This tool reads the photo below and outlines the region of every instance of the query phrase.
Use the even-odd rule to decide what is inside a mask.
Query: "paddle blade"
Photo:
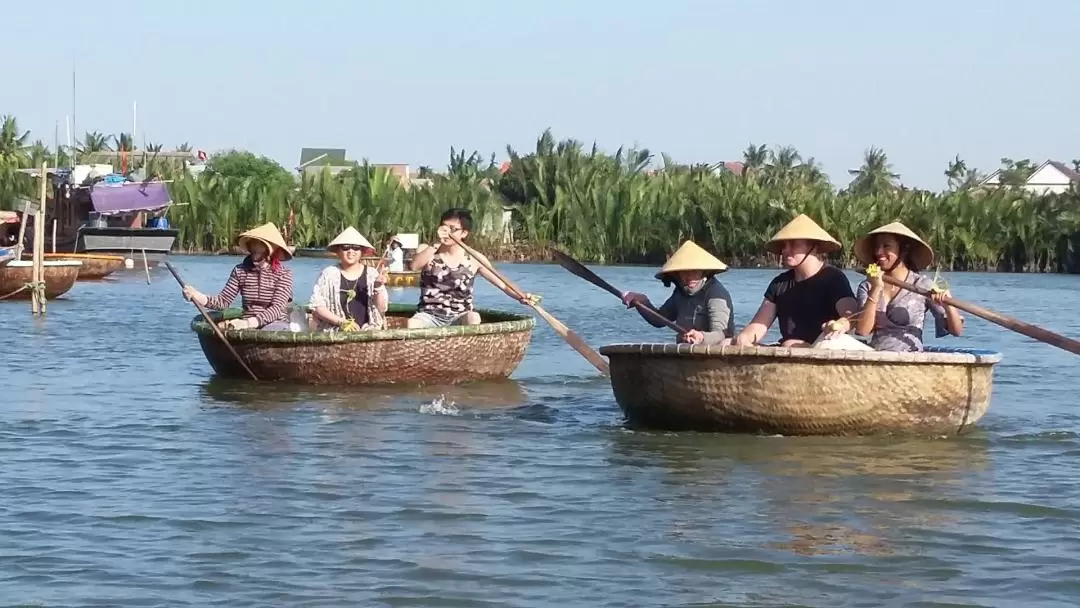
[[[617,289],[579,262],[559,250],[552,248],[551,250],[559,264],[573,274],[589,282],[621,299],[623,294]]]

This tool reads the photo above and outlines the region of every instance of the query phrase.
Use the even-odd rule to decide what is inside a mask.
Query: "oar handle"
[[[526,298],[525,293],[496,270],[476,251],[451,234],[450,238],[476,259],[479,264],[504,283],[502,290],[509,296],[525,303],[536,311],[565,341],[603,374],[610,375],[609,365],[602,356],[591,348],[575,333],[536,303]]]
[[[685,334],[688,330],[680,326],[680,325],[664,316],[656,309],[648,305],[636,301],[631,304],[640,311],[644,312],[658,322],[662,323],[669,328],[681,334]]]
[[[216,324],[203,306],[197,302],[191,300],[202,316],[207,323],[227,348],[237,361],[247,372],[253,380],[258,380],[257,376],[247,365],[227,339],[222,331]],[[166,267],[183,289],[187,285],[169,261],[163,261]]]
[[[945,297],[941,299],[944,303],[1021,334],[1080,356],[1080,341],[1075,340],[1014,318],[1003,315],[971,303],[966,302],[950,297]],[[882,274],[883,281],[897,287],[928,297],[934,293],[930,290],[896,279],[886,274]],[[865,270],[858,270],[861,274],[866,275]]]
[[[165,261],[164,264],[170,272],[181,287],[182,288],[186,287],[186,284],[178,273],[169,261]]]

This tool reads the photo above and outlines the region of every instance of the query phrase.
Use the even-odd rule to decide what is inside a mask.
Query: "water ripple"
[[[626,429],[607,382],[542,322],[513,380],[462,386],[339,389],[251,383],[214,377],[187,326],[193,313],[167,275],[157,272],[151,285],[129,275],[107,284],[78,284],[70,300],[51,303],[46,321],[33,321],[23,305],[3,304],[10,320],[5,407],[0,409],[0,585],[6,605],[165,606],[882,606],[1073,606],[1080,596],[1080,425],[1072,356],[976,320],[956,345],[992,347],[1006,353],[995,374],[993,408],[977,429],[961,439],[913,440],[741,437]],[[628,339],[667,340],[670,334],[647,326],[612,298],[550,266],[505,265],[511,280],[548,295],[544,305],[594,346]],[[1080,333],[1080,320],[1042,302],[1076,286],[1076,277],[950,275],[954,291],[984,305],[1063,332]],[[740,324],[753,312],[770,272],[733,270],[725,275]],[[185,277],[206,290],[219,285],[233,260],[183,257],[176,262]],[[605,268],[602,274],[618,284],[663,298],[647,268]],[[321,265],[315,260],[294,260],[297,284],[311,284]],[[483,283],[477,300],[510,308],[517,307]],[[130,311],[123,317],[88,323],[94,309]],[[416,290],[401,290],[394,298],[414,298]]]

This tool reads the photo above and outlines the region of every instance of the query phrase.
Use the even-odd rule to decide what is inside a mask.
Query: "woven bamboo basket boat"
[[[32,281],[33,271],[33,262],[28,260],[12,260],[0,264],[0,299],[25,300],[31,299],[32,293],[30,289],[21,289]],[[46,299],[54,299],[68,292],[74,285],[78,277],[82,262],[74,260],[53,260],[42,262],[43,266]]]
[[[475,326],[453,326],[430,329],[406,329],[406,322],[416,309],[415,305],[391,304],[388,313],[388,330],[352,332],[229,330],[224,334],[237,352],[260,380],[282,380],[302,384],[331,385],[402,384],[456,384],[473,381],[502,379],[510,376],[524,357],[535,322],[532,317],[491,310],[478,310],[484,322]],[[217,375],[247,378],[243,369],[201,316],[193,317],[191,329],[196,333],[205,356]],[[231,309],[220,313],[211,313],[216,321],[241,317],[240,309]]]
[[[613,392],[630,425],[667,430],[688,430],[791,435],[959,434],[979,421],[989,408],[993,367],[1001,358],[999,353],[977,349],[929,347],[922,354],[801,348],[714,346],[675,344],[621,344],[602,347],[599,352],[609,358]]]
[[[75,253],[44,253],[44,260],[48,261],[67,260],[81,261],[82,265],[79,270],[77,280],[99,280],[124,267],[125,257],[117,255]],[[32,260],[32,254],[23,252],[22,260]]]

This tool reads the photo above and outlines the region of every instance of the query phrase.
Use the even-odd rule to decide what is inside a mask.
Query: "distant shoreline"
[[[492,248],[481,251],[493,262],[508,264],[534,264],[557,265],[557,261],[550,255],[529,256],[519,252],[509,252],[502,248]],[[766,263],[763,258],[753,258],[749,260],[729,259],[722,260],[733,270],[773,270],[779,273],[785,270],[776,262]],[[170,251],[169,256],[225,256],[240,257],[241,253],[235,253],[227,250],[213,251],[204,251],[187,250],[183,251]],[[1071,273],[1037,272],[1009,271],[992,269],[986,270],[944,270],[940,272],[957,272],[981,274],[1014,274],[1031,275],[1035,274],[1066,275]],[[622,262],[613,264],[584,260],[577,260],[590,266],[635,267],[659,269],[663,263],[638,263]],[[852,265],[839,265],[832,260],[831,264],[843,270],[858,272],[860,267]],[[331,260],[334,258],[293,258],[296,259],[322,259]],[[935,272],[930,268],[929,273]]]

